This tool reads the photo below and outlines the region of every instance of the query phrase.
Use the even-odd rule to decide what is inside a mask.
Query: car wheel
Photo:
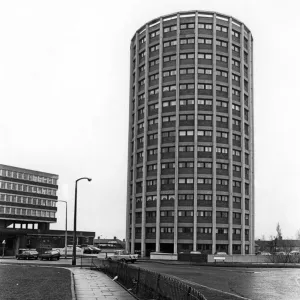
[[[35,260],[39,259],[37,258],[36,256]]]
[[[110,261],[112,261],[112,258],[110,257],[107,259]]]
[[[135,262],[134,260],[131,261],[133,265]]]
[[[19,256],[18,258],[17,256],[17,260],[20,260]]]
[[[58,260],[61,258],[57,257],[57,261]]]

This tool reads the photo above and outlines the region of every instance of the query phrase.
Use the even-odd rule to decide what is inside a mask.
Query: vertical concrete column
[[[249,143],[250,153],[250,176],[249,197],[250,201],[249,205],[250,211],[249,222],[250,228],[249,232],[250,246],[250,254],[255,254],[255,213],[254,215],[255,208],[255,200],[254,179],[255,181],[254,174],[254,98],[253,75],[253,42],[251,33],[249,32],[248,36],[249,48],[249,64],[248,62],[249,70],[249,116],[250,125],[249,128],[249,135],[250,139]]]
[[[197,135],[198,129],[198,12],[196,12],[195,15],[195,76],[194,78],[195,84],[194,117],[194,211],[193,238],[193,251],[197,251],[197,178],[198,174],[197,170],[198,154],[197,148],[198,142],[198,133]]]
[[[132,126],[135,125],[132,116],[133,102],[132,104],[133,97],[133,93],[132,89],[133,85],[133,59],[135,55],[134,50],[133,43],[131,43],[130,56],[130,72],[129,101],[129,118],[128,139],[128,150],[127,171],[127,192],[126,213],[126,251],[130,250],[130,216],[130,199],[132,196],[132,194],[130,190],[131,182],[131,160],[132,162],[131,155],[132,147],[131,145],[133,136],[132,135]],[[135,99],[136,103],[137,99]]]
[[[213,131],[212,136],[213,140],[212,151],[212,254],[216,252],[216,140],[217,142],[216,135],[216,80],[216,15],[214,12],[213,17],[213,55],[212,60],[213,76],[212,80],[213,86],[213,106],[212,104],[213,110]]]
[[[240,49],[241,53],[240,54],[240,85],[241,93],[240,91],[241,117],[241,121],[242,125],[241,130],[242,130],[241,135],[241,163],[242,161],[241,172],[242,177],[241,186],[241,196],[242,194],[241,201],[241,244],[241,254],[244,255],[245,253],[245,135],[244,124],[245,120],[244,111],[244,93],[245,89],[244,84],[244,26],[245,25],[241,24],[240,41]]]
[[[160,18],[160,22],[159,49],[159,96],[158,119],[158,145],[157,152],[158,150],[157,159],[157,197],[156,220],[156,252],[160,252],[160,216],[161,194],[161,151],[162,137],[161,133],[162,129],[162,88],[163,78],[162,74],[163,64],[163,20],[164,19]]]
[[[180,92],[179,88],[180,66],[180,14],[177,14],[177,34],[176,57],[176,123],[175,146],[175,190],[174,213],[174,254],[177,254],[178,250],[178,194],[178,181],[179,175],[178,177],[179,172],[178,168],[179,154],[178,152],[179,148],[179,118]]]
[[[131,253],[134,253],[135,249],[135,222],[136,200],[136,168],[137,162],[136,158],[137,148],[137,140],[136,138],[137,134],[138,108],[138,76],[139,54],[139,35],[140,34],[136,33],[135,46],[136,44],[136,51],[135,58],[136,56],[135,73],[135,92],[134,97],[135,101],[134,118],[134,137],[133,144],[134,142],[133,157],[133,183],[132,187],[133,191],[132,196],[132,214],[131,235]]]
[[[231,255],[232,253],[232,241],[233,229],[232,231],[233,223],[233,167],[233,156],[232,158],[233,149],[232,116],[232,18],[229,18],[228,39],[229,39],[228,48],[228,68],[229,72],[228,77],[228,100],[229,132],[229,153],[228,157],[229,161],[229,169],[228,167],[229,175],[229,183],[228,187],[229,191],[229,206],[228,223],[229,227],[228,234],[228,254]]]
[[[146,192],[147,187],[146,183],[147,173],[147,155],[148,133],[148,99],[149,77],[149,26],[147,23],[145,31],[146,32],[145,53],[145,82],[144,89],[145,93],[144,110],[144,131],[143,154],[143,179],[142,188],[143,186],[142,193],[143,191],[142,198],[142,222],[141,243],[141,256],[144,257],[146,249],[145,241],[146,219]]]

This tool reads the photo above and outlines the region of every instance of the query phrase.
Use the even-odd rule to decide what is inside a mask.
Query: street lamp
[[[76,180],[75,189],[75,196],[74,213],[74,222],[73,239],[73,250],[72,261],[72,265],[76,265],[76,242],[77,238],[76,234],[76,230],[77,212],[77,183],[81,180],[85,179],[89,181],[89,182],[93,180],[92,179],[87,177],[83,177]]]
[[[66,211],[65,226],[65,258],[67,258],[67,201],[61,200],[56,200],[59,202],[64,202],[66,205]]]

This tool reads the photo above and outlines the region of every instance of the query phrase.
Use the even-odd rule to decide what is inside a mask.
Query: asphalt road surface
[[[149,262],[139,262],[134,266],[177,277],[185,281],[201,291],[208,300],[240,299],[263,300],[300,300],[300,269],[283,269],[261,268],[244,268],[197,266],[183,265],[174,265]]]

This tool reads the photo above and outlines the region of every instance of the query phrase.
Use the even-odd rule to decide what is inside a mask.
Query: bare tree
[[[277,234],[277,238],[280,240],[282,240],[282,233],[281,228],[279,223],[278,221],[276,228]]]

